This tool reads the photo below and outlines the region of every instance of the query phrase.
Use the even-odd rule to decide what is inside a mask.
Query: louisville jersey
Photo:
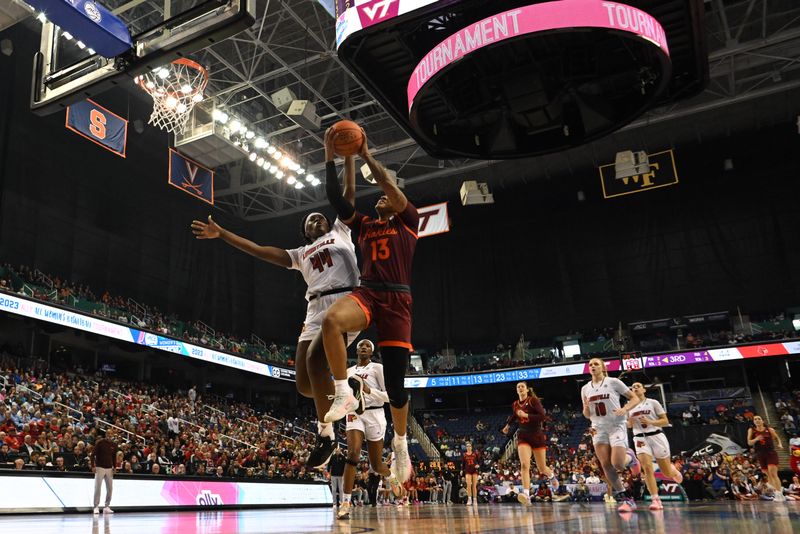
[[[508,418],[508,423],[517,422],[519,425],[519,431],[525,433],[538,433],[542,431],[542,424],[546,417],[545,411],[540,400],[529,395],[525,400],[521,401],[517,400],[512,404],[512,415]],[[517,413],[520,409],[529,416],[521,419]]]
[[[311,296],[325,291],[345,287],[353,287],[358,285],[358,269],[354,246],[351,239],[350,228],[337,218],[329,232],[321,236],[310,244],[294,249],[287,250],[291,260],[290,269],[295,269],[300,271],[307,285],[306,299],[310,300]]]
[[[581,393],[582,397],[589,406],[590,418],[592,426],[605,425],[614,425],[625,421],[625,416],[616,416],[613,412],[621,407],[620,401],[620,397],[630,391],[627,385],[617,378],[609,377],[604,377],[601,383],[594,385],[591,380],[582,387]]]
[[[657,431],[658,427],[649,426],[640,422],[641,418],[656,420],[666,413],[659,401],[654,399],[646,398],[629,412],[628,418],[631,422],[631,424],[634,434],[647,433]]]
[[[405,209],[385,222],[364,215],[356,211],[349,225],[356,234],[362,257],[361,279],[365,281],[410,285],[413,258],[418,236],[419,215],[415,206],[408,202]]]
[[[347,376],[350,377],[355,375],[360,377],[370,389],[370,393],[364,395],[365,399],[365,407],[369,408],[383,405],[389,400],[384,381],[383,366],[382,364],[370,361],[366,366],[352,366],[347,369]]]

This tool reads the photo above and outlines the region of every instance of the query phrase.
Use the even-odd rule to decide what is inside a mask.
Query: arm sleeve
[[[300,266],[303,247],[293,249],[287,249],[286,251],[288,254],[292,265],[286,268],[291,269],[300,270]]]
[[[398,216],[402,222],[412,230],[417,235],[419,228],[419,216],[417,208],[408,200],[406,206],[402,212],[398,213]]]
[[[508,418],[506,422],[506,425],[510,426],[510,427],[515,424],[518,420],[518,418],[516,414],[516,403],[512,403],[512,413]]]
[[[335,162],[326,162],[326,191],[329,202],[335,210],[339,218],[346,221],[352,218],[355,213],[353,205],[343,198],[341,185],[336,174]]]
[[[617,392],[619,395],[624,396],[628,395],[630,393],[630,389],[625,383],[620,380],[616,378],[612,378],[611,385],[613,390]]]
[[[375,400],[379,400],[381,404],[385,404],[389,402],[388,392],[386,390],[383,368],[383,366],[379,364],[380,368],[378,373],[376,373],[376,378],[378,382],[379,386],[379,391],[373,391],[374,397]]]
[[[535,401],[531,406],[531,410],[528,414],[531,422],[535,422],[542,423],[546,418],[546,413],[540,401]]]

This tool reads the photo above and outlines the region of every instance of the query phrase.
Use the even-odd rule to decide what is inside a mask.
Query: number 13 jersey
[[[593,384],[591,380],[582,387],[581,393],[582,397],[589,405],[590,417],[593,427],[615,425],[626,421],[625,416],[617,416],[613,412],[621,407],[620,401],[620,397],[630,390],[621,380],[611,377],[605,377],[600,384]]]
[[[350,227],[357,233],[357,239],[362,255],[362,279],[366,282],[380,282],[410,286],[412,262],[418,237],[419,216],[416,207],[408,201],[405,209],[384,222],[369,217],[357,212],[349,223]]]
[[[292,262],[290,269],[295,269],[300,271],[307,285],[306,300],[310,300],[311,296],[333,289],[345,287],[354,287],[359,285],[358,277],[359,273],[355,251],[355,247],[351,239],[350,228],[337,218],[329,232],[321,236],[310,244],[294,249],[287,250]]]

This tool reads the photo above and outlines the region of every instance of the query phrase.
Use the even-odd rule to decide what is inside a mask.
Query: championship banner
[[[124,158],[126,157],[126,146],[128,121],[115,114],[91,100],[86,100],[67,106],[65,127],[98,145]]]
[[[418,208],[419,222],[418,237],[426,237],[449,232],[449,219],[448,215],[447,202],[432,205],[421,208]]]
[[[648,172],[644,172],[631,176],[616,179],[615,164],[600,165],[599,170],[603,195],[606,199],[630,194],[643,192],[655,189],[678,184],[678,178],[673,150],[668,150],[648,155]]]
[[[185,157],[170,147],[169,170],[169,176],[168,180],[169,184],[190,194],[212,205],[214,204],[214,189],[213,185],[214,177],[214,172]]]

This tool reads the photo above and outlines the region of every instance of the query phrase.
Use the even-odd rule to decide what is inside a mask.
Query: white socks
[[[330,439],[334,439],[333,424],[331,423],[318,422],[317,424],[318,430],[318,434],[321,436],[326,437]]]
[[[343,380],[334,380],[335,392],[337,395],[351,392],[351,389],[348,383],[347,379]]]

